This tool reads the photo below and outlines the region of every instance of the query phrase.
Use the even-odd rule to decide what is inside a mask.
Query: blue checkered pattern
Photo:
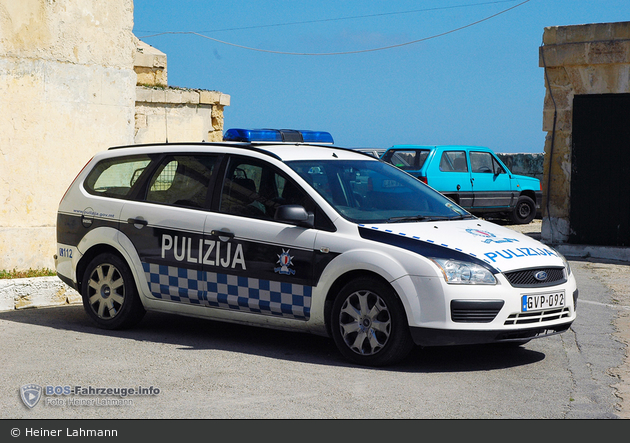
[[[157,298],[173,301],[194,304],[202,304],[205,299],[204,293],[203,272],[195,270],[147,263],[143,263],[143,267],[151,293]]]
[[[259,313],[269,315],[306,320],[310,317],[312,287],[288,283],[210,272],[206,272],[153,264],[143,263],[145,274],[152,294],[157,298],[176,302],[196,304],[206,304],[211,307]]]

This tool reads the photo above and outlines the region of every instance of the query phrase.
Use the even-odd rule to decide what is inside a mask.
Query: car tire
[[[522,195],[518,199],[515,207],[511,214],[511,220],[513,224],[527,224],[531,222],[534,218],[536,214],[536,206],[534,201],[530,197]]]
[[[131,327],[137,324],[145,314],[145,310],[139,298],[134,279],[128,266],[124,260],[118,256],[110,253],[105,253],[97,256],[89,263],[84,273],[81,289],[84,309],[93,321],[100,327],[104,329],[123,329]]]
[[[383,366],[395,364],[405,358],[410,352],[414,346],[403,306],[390,286],[374,278],[355,279],[344,286],[334,301],[331,313],[330,321],[332,336],[334,341],[341,354],[349,360],[357,364],[367,366]]]

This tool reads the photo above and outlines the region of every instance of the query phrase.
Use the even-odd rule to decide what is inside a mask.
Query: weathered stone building
[[[133,0],[100,1],[96,0],[0,0],[0,201],[0,269],[52,268],[56,244],[55,224],[57,206],[69,184],[93,154],[114,145],[164,141],[168,132],[168,140],[216,140],[223,129],[223,108],[229,104],[230,96],[214,91],[173,89],[167,86],[166,55],[140,42],[133,34]]]
[[[134,143],[144,143],[186,141],[221,141],[223,134],[223,108],[230,105],[230,96],[217,91],[167,87],[167,58],[165,54],[143,42],[137,40],[134,67],[137,77]]]
[[[546,133],[543,189],[544,193],[542,235],[543,241],[556,244],[568,243],[620,247],[630,246],[630,130],[630,22],[548,27],[544,30],[543,41],[539,54],[540,66],[545,69],[546,94],[543,115],[543,129]]]

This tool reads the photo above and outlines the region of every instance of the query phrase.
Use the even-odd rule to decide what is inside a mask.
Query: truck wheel
[[[514,209],[511,214],[511,220],[513,224],[527,224],[531,222],[534,218],[536,214],[536,206],[534,202],[530,197],[522,195],[518,198],[517,203]]]
[[[85,311],[98,326],[105,329],[124,329],[135,325],[141,320],[145,313],[144,308],[139,298],[134,280],[130,270],[125,261],[116,255],[109,253],[105,253],[97,256],[88,264],[82,282],[82,297]]]
[[[405,358],[414,346],[410,333],[403,305],[396,297],[392,288],[378,280],[371,278],[353,280],[344,287],[335,300],[333,306],[330,320],[332,335],[335,343],[342,355],[356,364],[370,366],[382,366],[394,364]]]

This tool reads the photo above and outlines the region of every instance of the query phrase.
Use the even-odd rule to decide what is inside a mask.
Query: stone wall
[[[144,143],[190,141],[196,142],[209,141],[221,141],[223,136],[224,119],[223,115],[224,107],[230,105],[230,96],[216,91],[188,89],[136,86],[135,143]]]
[[[497,153],[497,155],[504,164],[515,174],[533,177],[539,179],[542,183],[544,172],[544,153]]]
[[[230,96],[217,91],[169,87],[167,76],[167,58],[165,54],[150,45],[138,40],[136,44],[136,51],[134,61],[134,69],[137,75],[135,128],[134,142],[138,144],[147,143],[190,141],[196,142],[209,141],[221,141],[223,136],[224,116],[224,108],[230,104]]]
[[[169,141],[215,141],[222,139],[224,107],[229,105],[230,96],[216,91],[188,90],[167,87],[166,55],[133,36],[133,0],[0,0],[0,196],[0,269],[53,268],[56,248],[56,214],[59,202],[76,175],[95,153],[112,146],[165,141],[167,132]]]
[[[630,93],[630,22],[591,24],[573,26],[560,26],[544,28],[543,45],[539,50],[539,66],[544,68],[546,91],[543,113],[543,131],[547,132],[545,143],[545,157],[543,187],[544,198],[543,207],[542,240],[549,243],[563,243],[567,241],[570,233],[571,165],[573,98],[578,94]]]
[[[78,172],[94,153],[114,144],[133,143],[136,75],[133,70],[134,42],[133,33],[133,0],[78,0],[56,1],[26,0],[0,0],[0,136],[0,184],[2,204],[0,208],[0,269],[52,267],[56,243],[55,232],[56,212],[60,199]]]

